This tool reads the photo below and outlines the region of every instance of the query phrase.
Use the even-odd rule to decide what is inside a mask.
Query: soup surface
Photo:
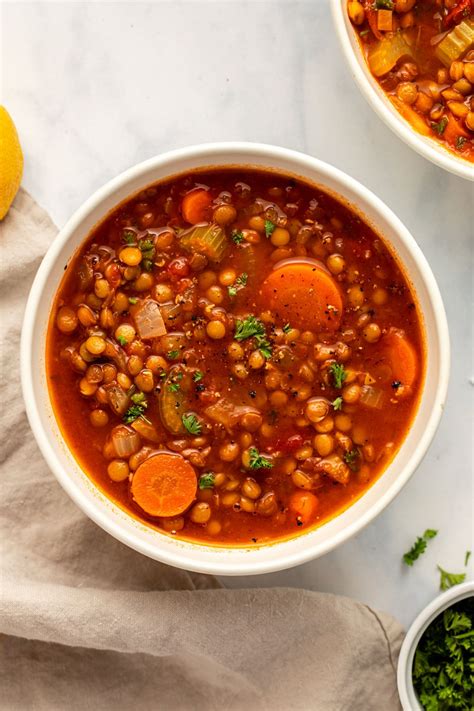
[[[276,173],[255,170],[217,169],[184,176],[152,186],[117,207],[89,236],[67,268],[53,307],[48,335],[47,370],[54,411],[68,445],[87,474],[112,499],[136,517],[169,534],[208,543],[250,545],[295,535],[336,515],[359,497],[382,472],[403,440],[416,409],[424,371],[422,329],[413,292],[383,240],[351,210],[316,187]]]
[[[348,14],[357,32],[371,71],[398,111],[421,134],[434,138],[460,157],[474,162],[474,0],[360,0],[348,0]]]

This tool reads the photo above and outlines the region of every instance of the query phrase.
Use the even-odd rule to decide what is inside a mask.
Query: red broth
[[[381,474],[402,444],[416,411],[424,375],[425,357],[420,313],[410,283],[383,240],[355,212],[315,186],[278,173],[257,170],[217,169],[193,173],[153,185],[118,206],[89,234],[67,268],[53,305],[47,341],[47,374],[53,408],[65,440],[85,473],[111,500],[148,525],[176,537],[217,545],[256,545],[297,535],[334,517],[360,497]]]

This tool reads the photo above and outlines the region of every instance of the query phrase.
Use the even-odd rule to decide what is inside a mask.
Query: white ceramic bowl
[[[39,269],[32,287],[24,317],[21,350],[22,387],[29,421],[43,455],[62,486],[81,509],[99,525],[121,541],[148,556],[185,569],[223,575],[259,574],[291,567],[326,553],[359,531],[387,506],[414,472],[430,444],[441,416],[446,396],[449,368],[449,339],[445,311],[435,279],[416,242],[396,216],[377,198],[360,184],[340,171],[311,157],[285,149],[260,144],[242,143],[221,143],[186,148],[161,155],[129,169],[97,191],[71,218],[53,242]],[[162,534],[140,523],[110,501],[81,470],[62,438],[51,407],[45,378],[45,339],[50,309],[66,265],[96,223],[120,202],[154,181],[200,167],[225,165],[258,166],[272,168],[301,176],[341,196],[358,209],[394,249],[415,289],[426,327],[427,368],[421,403],[411,428],[393,462],[363,497],[343,513],[319,528],[290,540],[252,549],[212,547],[181,541]]]
[[[419,702],[413,686],[412,673],[413,662],[416,649],[423,634],[430,624],[447,608],[464,599],[474,595],[474,581],[469,581],[454,587],[443,593],[436,598],[419,614],[410,627],[402,645],[398,663],[397,680],[400,699],[404,711],[423,711],[423,708]]]
[[[398,112],[387,97],[372,74],[361,51],[356,32],[349,19],[347,11],[347,0],[330,0],[332,8],[333,19],[343,52],[348,63],[350,71],[365,98],[382,120],[409,146],[421,155],[437,165],[456,175],[469,180],[474,180],[474,167],[472,163],[457,157],[435,140],[424,136],[414,130],[410,125]]]

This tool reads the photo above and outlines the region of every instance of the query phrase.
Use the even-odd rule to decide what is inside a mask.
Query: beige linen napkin
[[[146,558],[119,543],[86,518],[67,497],[43,461],[26,420],[21,394],[18,357],[21,321],[29,287],[45,251],[57,231],[52,221],[23,190],[0,227],[1,268],[2,438],[0,485],[1,598],[0,603],[0,709],[8,711],[123,711],[241,710],[252,711],[391,711],[399,708],[394,669],[403,633],[397,621],[356,602],[331,595],[289,589],[225,590],[211,577],[173,569]]]

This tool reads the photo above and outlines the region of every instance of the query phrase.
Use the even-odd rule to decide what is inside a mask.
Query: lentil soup
[[[120,205],[96,226],[68,265],[54,303],[47,339],[47,374],[53,408],[65,440],[85,472],[108,497],[141,521],[175,537],[218,545],[254,545],[294,536],[337,515],[360,497],[385,469],[404,439],[416,410],[424,375],[425,359],[421,320],[414,294],[396,259],[382,239],[352,209],[313,185],[275,172],[249,169],[213,169],[180,176],[151,186]]]
[[[347,0],[348,15],[357,32],[361,47],[371,72],[397,110],[420,134],[434,139],[459,157],[474,162],[474,0]]]

